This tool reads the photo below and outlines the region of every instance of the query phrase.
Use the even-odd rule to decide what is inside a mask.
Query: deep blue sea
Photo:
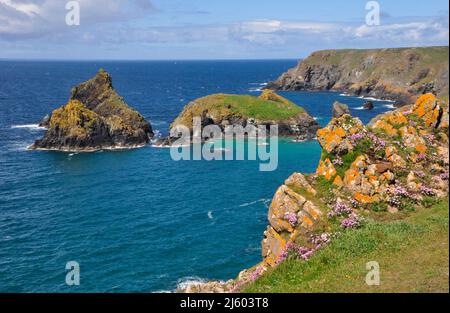
[[[239,271],[260,261],[260,242],[267,223],[267,207],[277,187],[294,171],[313,172],[322,152],[316,141],[297,143],[285,141],[279,143],[279,166],[275,172],[260,172],[257,161],[172,161],[169,150],[147,147],[135,150],[73,154],[26,150],[44,131],[34,127],[44,115],[67,102],[71,87],[90,78],[102,67],[111,73],[115,87],[128,103],[149,119],[155,129],[167,134],[169,124],[190,100],[216,92],[258,95],[262,85],[296,64],[295,60],[272,61],[182,61],[116,62],[44,62],[0,61],[0,292],[149,292],[174,290],[179,282],[190,280],[235,278]],[[376,108],[372,111],[359,110],[365,100],[333,93],[285,92],[281,94],[302,106],[324,126],[331,119],[331,104],[336,100],[349,104],[354,114],[366,122],[372,117],[391,108],[391,103],[375,101]],[[76,261],[80,264],[81,283],[78,287],[65,285],[67,261]]]

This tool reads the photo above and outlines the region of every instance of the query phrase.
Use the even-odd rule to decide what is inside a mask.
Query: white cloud
[[[41,37],[58,33],[72,31],[65,23],[65,17],[68,11],[64,8],[67,1],[55,0],[0,0],[0,39],[17,40],[25,38]],[[83,27],[91,27],[102,23],[130,21],[147,13],[155,10],[150,0],[136,0],[132,1],[122,0],[78,0],[80,7],[80,14]]]
[[[17,42],[29,45],[31,54],[35,43],[37,47],[45,45],[50,52],[52,45],[60,47],[64,45],[66,50],[72,45],[79,49],[84,46],[86,51],[102,48],[106,51],[117,49],[126,50],[126,44],[146,47],[162,47],[169,51],[174,46],[179,51],[190,48],[207,49],[216,52],[218,57],[227,50],[237,55],[265,57],[292,57],[304,53],[320,49],[337,48],[364,48],[425,45],[448,45],[449,27],[448,13],[442,16],[433,17],[409,18],[405,17],[401,19],[389,16],[383,16],[381,25],[376,26],[354,23],[331,23],[274,19],[245,21],[226,24],[202,24],[201,20],[190,25],[172,26],[177,24],[167,20],[169,26],[154,27],[144,19],[150,15],[160,13],[149,0],[79,0],[81,9],[81,27],[68,27],[65,23],[65,1],[57,0],[0,0],[0,43],[4,48],[6,42]]]
[[[39,15],[40,11],[41,11],[39,6],[35,3],[19,2],[11,0],[1,0],[0,3],[1,3],[29,16],[32,16],[36,14]]]
[[[390,43],[403,41],[405,44],[415,42],[419,42],[428,43],[432,42],[441,43],[448,43],[449,30],[448,15],[443,17],[426,19],[411,22],[384,24],[378,26],[358,25],[354,25],[346,23],[331,23],[297,22],[273,20],[244,22],[231,27],[231,31],[235,40],[241,39],[245,41],[261,44],[270,44],[275,38],[278,43],[282,42],[286,43],[291,40],[298,40],[305,42],[310,40],[325,41],[334,41],[337,43],[364,42],[376,41],[378,43],[384,41],[387,45]]]

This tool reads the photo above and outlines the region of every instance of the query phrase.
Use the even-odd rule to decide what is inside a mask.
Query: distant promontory
[[[371,97],[396,101],[397,105],[408,104],[415,101],[419,95],[430,92],[442,98],[448,97],[449,89],[449,50],[447,45],[439,47],[394,48],[384,49],[358,49],[326,50],[315,52],[305,59],[299,62],[297,66],[284,73],[275,81],[268,84],[266,88],[275,90],[314,91],[335,91],[347,93],[351,95]]]

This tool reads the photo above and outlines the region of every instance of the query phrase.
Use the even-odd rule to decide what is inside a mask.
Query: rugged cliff
[[[318,51],[303,60],[295,67],[283,74],[274,82],[268,83],[267,88],[278,90],[332,90],[360,96],[367,96],[384,99],[396,100],[398,104],[407,104],[415,101],[418,95],[430,92],[440,97],[448,97],[449,89],[448,83],[449,77],[449,66],[448,60],[449,56],[448,47],[401,48],[360,50],[355,49]]]
[[[69,103],[53,111],[51,116],[46,116],[40,124],[48,128],[43,139],[37,140],[31,149],[42,149],[68,151],[91,151],[101,149],[109,149],[135,147],[141,146],[148,142],[153,135],[152,128],[145,118],[126,104],[122,97],[117,94],[113,87],[111,77],[105,70],[100,70],[95,77],[73,88]]]
[[[441,101],[431,94],[425,94],[418,99],[415,104],[377,116],[366,126],[358,119],[347,114],[339,115],[331,120],[329,124],[317,132],[318,141],[324,150],[315,174],[306,174],[294,173],[279,187],[274,196],[268,212],[269,225],[264,233],[262,244],[262,262],[250,269],[242,271],[237,279],[223,283],[213,282],[189,286],[186,292],[229,292],[238,291],[265,273],[268,269],[273,268],[288,259],[307,261],[318,251],[335,239],[341,232],[362,227],[366,218],[374,214],[381,216],[410,212],[421,207],[427,207],[436,200],[448,197],[449,163],[449,117],[448,102]]]
[[[247,95],[215,94],[200,98],[193,101],[186,105],[181,113],[174,121],[171,125],[171,129],[176,129],[180,126],[186,126],[192,131],[194,117],[200,117],[202,122],[202,127],[209,125],[217,125],[223,130],[228,126],[234,126],[239,125],[243,127],[250,125],[257,127],[261,125],[267,127],[271,125],[278,125],[278,136],[294,137],[300,139],[310,139],[314,138],[319,125],[304,109],[300,107],[270,90],[266,90],[258,97]],[[170,140],[165,140],[164,143],[170,143]]]

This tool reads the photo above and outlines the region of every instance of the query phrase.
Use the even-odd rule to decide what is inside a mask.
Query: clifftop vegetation
[[[396,48],[384,49],[358,49],[326,50],[315,52],[305,59],[300,61],[298,65],[280,76],[275,82],[268,84],[268,88],[284,90],[332,90],[357,95],[396,100],[398,104],[407,104],[416,100],[418,96],[424,93],[433,93],[443,99],[448,99],[449,88],[448,83],[449,75],[448,54],[448,46],[440,47]]]

